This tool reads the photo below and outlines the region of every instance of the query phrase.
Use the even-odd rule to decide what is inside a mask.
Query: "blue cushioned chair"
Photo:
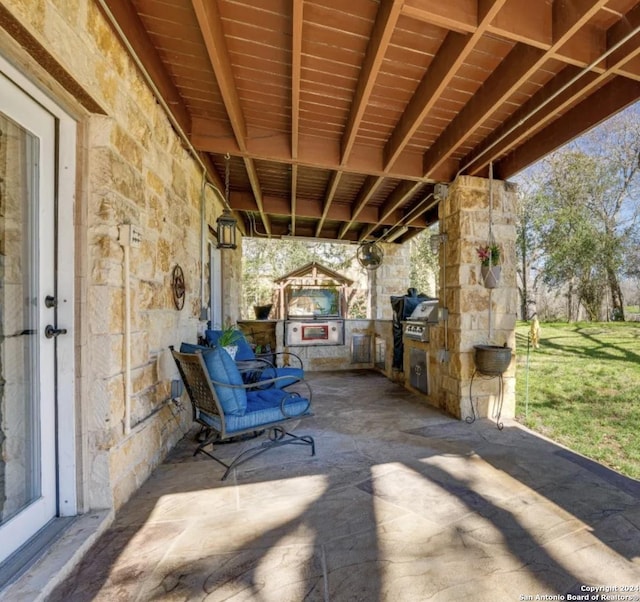
[[[271,352],[263,354],[256,354],[242,332],[238,330],[238,335],[234,344],[238,346],[235,360],[240,370],[248,376],[249,380],[262,381],[264,386],[266,381],[275,381],[270,385],[279,388],[284,388],[304,378],[303,362],[299,356],[288,351],[280,352]],[[221,335],[222,330],[205,330],[205,338],[208,344],[216,346]],[[285,362],[296,365],[280,365]]]
[[[233,359],[221,348],[196,348],[191,352],[179,352],[170,347],[192,405],[194,421],[202,426],[200,441],[194,455],[202,452],[227,468],[221,480],[226,479],[231,469],[270,449],[288,444],[306,445],[311,446],[311,456],[315,455],[315,441],[308,435],[298,436],[286,431],[283,425],[288,422],[312,415],[310,411],[312,393],[308,383],[300,379],[294,383],[304,392],[284,390],[276,385],[282,383],[263,381],[245,384]],[[227,464],[204,449],[211,444],[228,441],[240,436],[251,434],[257,435],[268,429],[268,440],[239,454],[231,463]],[[291,375],[270,379],[274,381],[292,379]],[[287,386],[295,384],[290,381]]]

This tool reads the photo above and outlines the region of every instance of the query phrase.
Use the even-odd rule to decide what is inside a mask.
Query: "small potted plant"
[[[482,246],[477,248],[477,253],[481,263],[481,273],[484,284],[486,288],[497,288],[500,279],[501,273],[500,259],[501,255],[499,246],[493,242],[493,244]]]
[[[218,345],[226,350],[229,355],[234,359],[238,349],[237,344],[240,337],[240,331],[236,329],[232,323],[227,322],[227,325],[222,330],[217,342]]]

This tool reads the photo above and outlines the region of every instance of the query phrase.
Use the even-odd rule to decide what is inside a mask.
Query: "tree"
[[[410,286],[425,294],[432,296],[436,296],[437,289],[438,285],[439,263],[438,253],[434,253],[431,249],[430,238],[432,234],[437,234],[437,228],[428,228],[414,237],[409,241],[410,247]]]
[[[555,287],[565,287],[567,291],[567,313],[570,320],[576,316],[578,303],[584,307],[590,319],[599,319],[603,301],[608,293],[615,318],[624,320],[624,301],[619,278],[630,273],[629,258],[637,254],[637,230],[639,214],[640,105],[614,118],[577,141],[548,157],[532,174],[543,174],[539,182],[532,176],[523,180],[532,186],[531,201],[535,209],[530,213],[530,205],[524,205],[521,217],[521,238],[519,243],[521,270],[525,276],[530,257],[526,254],[535,245],[543,251],[540,263],[545,283]],[[528,289],[523,279],[523,292]]]

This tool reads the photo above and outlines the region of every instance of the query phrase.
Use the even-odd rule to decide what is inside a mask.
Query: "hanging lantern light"
[[[228,152],[225,157],[226,164],[225,167],[225,198],[224,196],[225,206],[223,212],[217,219],[217,248],[222,249],[237,249],[236,238],[236,227],[237,221],[231,213],[228,202],[229,198],[229,166],[230,156]]]
[[[218,241],[217,248],[222,249],[236,249],[236,227],[237,221],[231,214],[228,209],[225,208],[223,212],[217,219],[217,237]]]

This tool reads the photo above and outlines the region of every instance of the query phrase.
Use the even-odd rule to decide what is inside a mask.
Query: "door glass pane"
[[[39,413],[38,318],[38,277],[37,268],[38,214],[35,194],[38,189],[38,139],[0,113],[0,525],[6,522],[41,496],[41,483]]]

